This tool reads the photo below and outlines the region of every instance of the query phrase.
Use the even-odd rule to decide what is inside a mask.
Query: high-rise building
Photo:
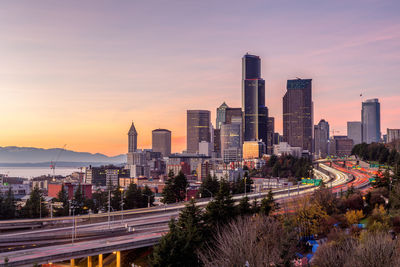
[[[347,136],[348,138],[353,140],[355,146],[356,145],[362,143],[362,123],[359,121],[354,121],[350,122],[347,122]]]
[[[392,142],[396,140],[400,140],[400,129],[391,129],[387,128],[387,143],[388,143]]]
[[[262,140],[264,143],[267,142],[267,126],[268,110],[265,104],[265,82],[261,77],[261,61],[260,57],[254,55],[246,54],[242,59],[242,101],[243,123],[243,141],[253,141]]]
[[[219,158],[220,156],[221,158],[221,144],[220,129],[214,129],[214,137],[213,150],[215,153],[215,157]]]
[[[267,149],[266,150],[267,154],[271,155],[273,154],[274,134],[274,117],[268,117],[267,128],[267,141],[266,145]]]
[[[329,147],[329,155],[333,155],[342,157],[345,156],[350,156],[354,143],[352,139],[350,139],[346,136],[334,136],[330,138]]]
[[[170,131],[166,129],[156,129],[152,131],[152,151],[155,152],[159,152],[161,153],[163,157],[168,157],[171,153],[171,131]]]
[[[369,99],[362,103],[362,141],[368,144],[375,142],[379,142],[381,138],[380,123],[380,104],[378,99]]]
[[[128,153],[131,153],[136,151],[137,149],[137,138],[138,134],[136,130],[133,121],[130,128],[130,129],[128,133]]]
[[[199,153],[199,143],[202,141],[211,142],[210,129],[210,111],[206,110],[187,110],[187,153]]]
[[[265,153],[265,145],[263,142],[257,141],[244,141],[243,146],[243,159],[256,159],[261,158],[264,153]]]
[[[232,117],[241,117],[242,119],[242,109],[240,108],[229,108],[229,106],[226,110],[225,119],[225,123],[227,124],[232,123]]]
[[[220,129],[221,125],[226,122],[226,110],[228,107],[228,105],[224,102],[217,108],[216,117],[216,129]]]
[[[319,124],[314,126],[314,154],[316,158],[324,158],[327,156],[328,152],[329,129],[329,123],[323,119],[318,123]]]
[[[231,149],[238,149],[240,150],[242,145],[241,134],[242,126],[241,128],[241,123],[231,123],[229,124],[223,124],[221,127],[221,149],[222,157],[226,163],[230,163],[228,162],[233,158],[231,156],[227,157],[226,153],[232,154],[229,152],[233,150]],[[239,161],[240,157],[235,160],[235,161]],[[230,149],[229,151],[228,153],[228,149]],[[241,153],[237,153],[235,154],[239,154]]]
[[[287,91],[283,98],[283,137],[284,141],[289,143],[290,146],[295,147],[301,147],[305,150],[312,151],[312,141],[313,119],[312,89],[312,79],[301,79],[287,80]]]

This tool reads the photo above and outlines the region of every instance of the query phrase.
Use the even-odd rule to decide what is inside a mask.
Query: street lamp
[[[124,189],[122,188],[120,188],[121,194],[121,221],[123,225],[123,207],[124,203],[123,201]]]
[[[150,208],[150,199],[152,195],[144,194],[142,194],[148,197],[148,208]]]

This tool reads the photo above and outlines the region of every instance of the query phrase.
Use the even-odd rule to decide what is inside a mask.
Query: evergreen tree
[[[62,203],[62,206],[60,207],[56,207],[55,210],[55,216],[67,216],[69,215],[69,211],[70,205],[68,200],[68,196],[66,191],[64,185],[62,185],[60,190],[57,195],[56,201]]]
[[[252,213],[252,209],[249,202],[249,198],[247,197],[243,197],[240,201],[238,206],[237,207],[237,211],[238,215],[244,216],[245,215],[250,215]]]
[[[201,211],[195,204],[193,198],[188,205],[181,212],[177,221],[171,220],[168,233],[162,237],[158,245],[154,247],[153,253],[150,257],[150,266],[158,267],[165,266],[191,266],[195,267],[200,265],[196,251],[202,248],[205,240],[202,216]]]
[[[131,183],[128,187],[125,193],[124,204],[124,208],[129,209],[133,209],[142,207],[142,198],[143,198],[141,189],[134,183]]]
[[[14,219],[16,216],[16,207],[15,202],[14,195],[10,187],[5,197],[0,194],[0,219]]]
[[[22,210],[22,213],[24,217],[29,218],[36,218],[43,217],[41,218],[48,216],[48,210],[43,197],[43,195],[39,188],[36,185],[31,192],[30,196]]]
[[[121,188],[118,186],[114,188],[111,193],[111,204],[110,204],[113,211],[116,211],[121,210],[121,194],[122,196]]]
[[[273,195],[271,189],[268,193],[267,198],[263,198],[260,205],[260,213],[267,216],[270,215],[271,211],[278,209],[278,207],[274,200]]]
[[[202,198],[207,198],[211,197],[211,193],[214,197],[215,196],[219,189],[219,182],[215,176],[213,178],[211,175],[207,175],[206,179],[203,181],[199,189],[199,194],[201,197]]]
[[[210,202],[206,207],[206,211],[205,218],[207,222],[209,227],[215,229],[216,226],[222,225],[230,221],[235,215],[235,211],[234,202],[230,193],[229,188],[229,184],[225,180],[221,180],[220,189],[216,196],[214,200]]]
[[[94,213],[98,213],[100,211],[107,211],[108,209],[108,191],[102,191],[99,189],[97,189],[92,195],[92,202],[91,209],[92,209]]]
[[[140,207],[147,207],[150,199],[150,207],[154,205],[154,203],[155,199],[154,194],[151,190],[146,184],[142,191],[142,206]]]
[[[165,186],[162,193],[162,202],[165,203],[173,203],[177,202],[182,201],[185,199],[186,195],[186,189],[188,184],[185,176],[182,171],[176,176],[174,177],[169,177],[169,178],[166,182]]]
[[[77,189],[75,190],[74,197],[71,203],[71,208],[74,209],[74,213],[75,215],[87,213],[86,200],[82,192],[82,188],[81,184],[79,184]]]

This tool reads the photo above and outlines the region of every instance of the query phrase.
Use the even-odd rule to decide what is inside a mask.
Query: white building
[[[281,156],[282,155],[291,155],[297,157],[301,157],[302,155],[303,149],[300,147],[292,147],[286,142],[280,142],[279,144],[275,145],[274,146],[273,150],[275,155]]]

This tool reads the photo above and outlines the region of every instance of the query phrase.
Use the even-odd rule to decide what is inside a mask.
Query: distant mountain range
[[[51,161],[57,161],[57,166],[66,166],[71,167],[76,166],[112,164],[121,164],[126,163],[126,155],[124,154],[111,157],[98,153],[94,154],[86,152],[78,152],[57,148],[46,149],[30,147],[23,147],[10,146],[6,147],[0,147],[0,166],[49,166]]]

